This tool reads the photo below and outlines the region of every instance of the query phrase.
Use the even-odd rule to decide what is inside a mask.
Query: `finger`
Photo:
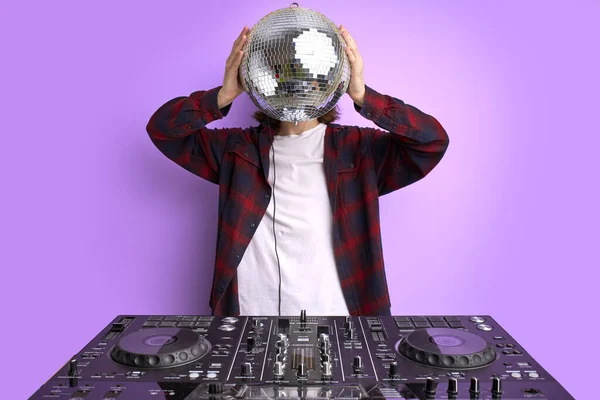
[[[237,69],[241,63],[241,61],[243,57],[244,52],[241,50],[236,53],[232,53],[228,59],[228,61],[226,65],[226,67],[229,71]]]
[[[351,47],[356,48],[356,43],[352,37],[344,27],[341,31],[343,37],[345,41],[346,39],[346,44]]]
[[[245,26],[240,34],[236,39],[234,42],[233,48],[234,48],[239,45],[239,43],[243,41],[245,37],[248,30],[248,27]]]
[[[351,64],[354,64],[356,60],[356,56],[352,49],[351,48],[347,46],[346,48],[345,46],[346,53]]]

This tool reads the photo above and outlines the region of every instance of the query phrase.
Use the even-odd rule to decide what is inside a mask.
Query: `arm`
[[[240,134],[245,131],[241,129],[207,129],[206,125],[211,122],[227,115],[230,109],[230,105],[243,91],[238,74],[238,70],[243,54],[242,48],[247,38],[248,27],[244,27],[233,45],[231,53],[226,62],[223,85],[206,91],[198,91],[193,93],[188,97],[180,97],[173,99],[162,106],[153,114],[147,126],[147,131],[152,141],[164,155],[189,171],[213,183],[218,183],[221,162],[228,139],[232,134]]]
[[[218,183],[220,165],[228,137],[237,132],[242,133],[242,129],[207,129],[206,125],[227,115],[231,106],[231,102],[220,99],[219,95],[221,87],[217,87],[206,91],[196,91],[188,97],[179,97],[171,100],[159,108],[152,116],[146,128],[151,140],[162,153],[176,163],[191,172],[213,183]]]
[[[366,85],[364,99],[361,107],[355,102],[355,109],[364,117],[372,121],[383,130],[368,128],[360,128],[368,137],[377,175],[379,195],[383,195],[411,184],[423,178],[440,162],[446,151],[449,144],[449,138],[445,130],[435,118],[396,98],[381,94]]]

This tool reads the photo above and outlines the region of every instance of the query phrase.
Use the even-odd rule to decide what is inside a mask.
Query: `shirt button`
[[[188,125],[188,128],[191,129],[192,129],[192,125]]]
[[[267,195],[266,193],[264,197],[268,199],[270,196],[271,195],[267,193]]]
[[[254,228],[256,226],[255,223],[251,223],[251,227]]]
[[[216,118],[219,116],[215,113],[213,113],[213,117]]]
[[[247,158],[249,154],[248,153],[248,152],[245,152],[244,154]]]
[[[370,111],[369,113],[366,114],[368,118],[369,117],[371,116],[371,115]]]
[[[354,168],[354,164],[352,162],[350,165],[350,168]]]
[[[236,259],[240,260],[239,259],[241,258],[239,254],[237,256],[236,254]]]

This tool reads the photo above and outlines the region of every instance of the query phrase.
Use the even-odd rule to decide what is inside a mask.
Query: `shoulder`
[[[334,136],[340,150],[354,151],[365,148],[369,143],[370,133],[369,135],[370,128],[366,128],[352,125],[345,125],[330,123],[328,126]]]

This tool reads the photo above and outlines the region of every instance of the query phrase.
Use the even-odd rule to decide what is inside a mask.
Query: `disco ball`
[[[346,44],[337,26],[322,14],[293,3],[290,7],[277,10],[263,17],[251,30],[243,47],[244,54],[239,69],[240,78],[243,87],[257,107],[270,117],[280,121],[300,122],[318,118],[333,109],[348,87],[351,69],[345,50]]]

